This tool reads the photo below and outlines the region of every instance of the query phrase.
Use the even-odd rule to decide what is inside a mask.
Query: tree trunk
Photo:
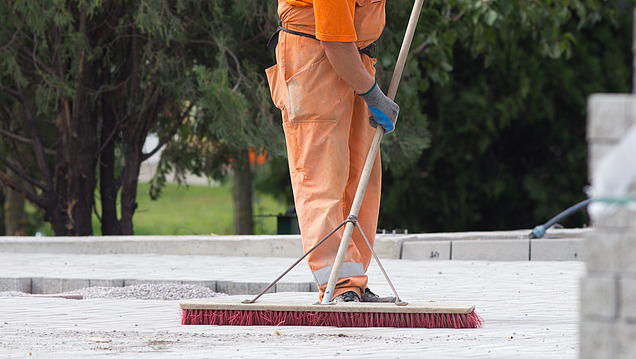
[[[60,219],[64,220],[62,232],[60,234],[60,223],[53,225],[56,235],[92,235],[92,214],[96,184],[97,148],[97,126],[99,117],[90,94],[96,88],[97,74],[95,62],[84,58],[78,68],[78,72],[75,76],[74,93],[72,98],[63,98],[60,102],[60,113],[57,117],[56,127],[60,143],[57,153],[55,174],[56,180],[57,210],[63,213]],[[78,29],[82,34],[87,34],[87,16],[82,10],[79,15]]]
[[[118,219],[117,214],[117,201],[119,186],[118,182],[115,178],[115,137],[117,119],[112,110],[113,107],[112,100],[113,93],[106,93],[101,96],[102,100],[102,115],[101,142],[102,150],[100,154],[100,192],[102,212],[101,225],[102,235],[122,235],[121,223]],[[109,71],[102,67],[102,83],[111,83]]]
[[[0,218],[5,218],[4,209],[5,198],[3,190],[5,188],[1,182],[0,183]],[[0,220],[0,233],[6,233],[4,224],[6,223],[3,219],[1,222]]]
[[[27,222],[25,210],[25,199],[21,194],[9,188],[7,188],[4,206],[5,218],[5,227],[7,236],[22,236],[26,235],[26,224]]]
[[[135,144],[131,140],[131,142],[124,140],[124,156],[125,166],[121,176],[122,185],[121,190],[121,222],[122,234],[127,235],[134,235],[133,224],[133,215],[138,206],[136,199],[141,156],[141,146]]]
[[[239,235],[247,234],[248,235],[253,234],[252,179],[252,175],[249,160],[248,150],[245,149],[240,151],[234,162],[233,168],[234,172],[233,181],[234,222],[234,234]]]
[[[19,192],[7,186],[6,189],[6,195],[4,201],[4,233],[9,236],[26,236],[26,232],[27,218],[25,210],[25,197]],[[20,183],[24,182],[12,170],[8,170],[7,174],[12,177],[15,182]],[[23,147],[21,145],[15,149],[19,153],[15,156],[21,156],[25,152]]]

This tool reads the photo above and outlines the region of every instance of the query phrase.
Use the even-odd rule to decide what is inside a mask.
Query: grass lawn
[[[205,235],[209,234],[228,235],[233,234],[233,214],[232,189],[230,185],[212,186],[180,186],[176,184],[169,184],[163,188],[161,197],[156,201],[151,200],[148,194],[148,184],[143,183],[139,185],[137,198],[138,208],[133,218],[135,234],[144,235]],[[267,195],[256,194],[254,204],[255,226],[255,234],[276,234],[276,217],[266,217],[261,215],[277,214],[285,212],[287,206],[277,202]]]
[[[140,182],[138,189],[137,197],[138,207],[133,218],[135,235],[229,235],[233,234],[233,213],[232,190],[231,185],[207,186],[181,186],[169,182],[163,189],[159,200],[153,201],[148,194],[149,184]],[[278,202],[268,195],[256,194],[254,201],[254,234],[277,234],[277,219],[274,215],[284,213],[287,208],[284,204]],[[43,222],[37,231],[46,236],[53,236],[54,234],[48,222]],[[93,231],[95,235],[101,235],[101,226],[97,218],[93,214]],[[27,204],[29,211],[33,212],[38,210]],[[101,212],[99,201],[96,208]]]

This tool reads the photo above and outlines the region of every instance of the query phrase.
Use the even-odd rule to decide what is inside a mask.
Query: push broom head
[[[409,304],[405,306],[399,306],[389,303],[338,303],[326,305],[315,304],[301,305],[282,302],[258,302],[250,304],[237,303],[224,300],[193,300],[180,303],[182,311],[182,325],[193,325],[277,326],[281,325],[294,326],[374,327],[421,328],[476,328],[481,326],[483,320],[474,312],[474,306],[451,305],[432,302],[424,304]]]

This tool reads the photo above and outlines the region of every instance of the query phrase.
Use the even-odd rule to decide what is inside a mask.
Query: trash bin
[[[300,232],[297,215],[296,214],[295,207],[291,207],[283,214],[277,215],[277,234],[300,234]]]

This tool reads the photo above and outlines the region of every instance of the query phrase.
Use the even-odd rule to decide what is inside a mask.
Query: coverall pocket
[[[282,109],[286,107],[285,104],[287,96],[286,91],[286,87],[284,83],[280,77],[280,72],[278,64],[270,67],[265,70],[269,85],[271,95],[273,102],[277,108]]]
[[[323,55],[318,61],[304,68],[287,79],[287,98],[289,119],[290,123],[307,122],[336,122],[350,109],[352,101],[348,98],[354,95],[353,89],[336,74],[327,58]]]

